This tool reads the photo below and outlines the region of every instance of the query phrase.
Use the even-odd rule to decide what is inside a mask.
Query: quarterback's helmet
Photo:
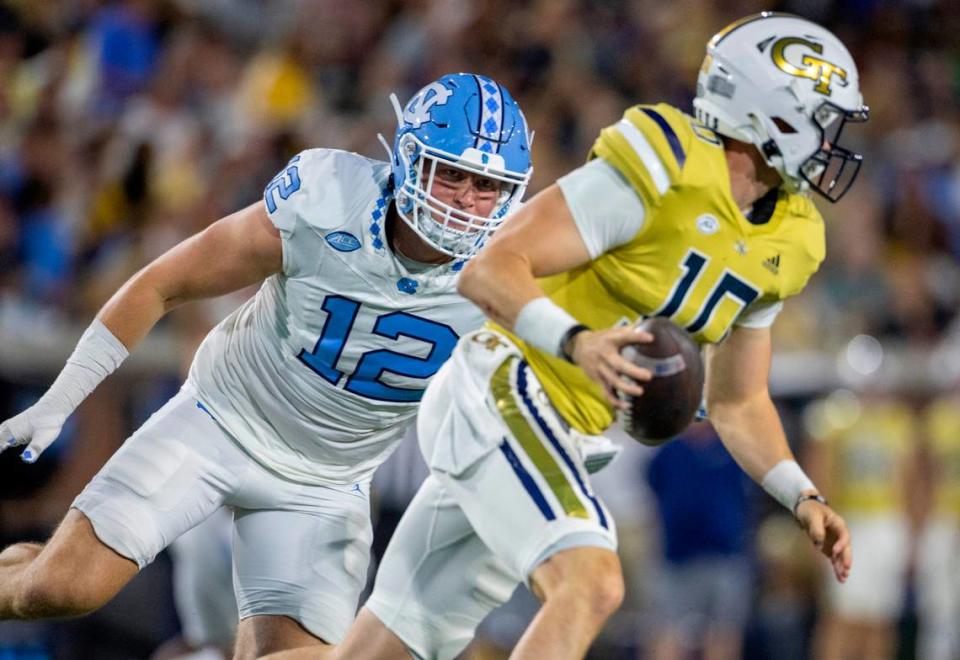
[[[492,79],[479,75],[459,73],[443,76],[419,90],[404,107],[400,107],[395,95],[390,96],[399,120],[392,151],[392,171],[397,213],[421,238],[437,250],[457,258],[471,258],[490,234],[500,225],[513,204],[523,197],[531,172],[530,137],[522,111],[505,88]],[[430,193],[439,163],[454,165],[460,169],[499,181],[501,185],[499,197],[489,217],[475,215],[446,204]]]
[[[710,128],[727,137],[756,145],[769,165],[778,171],[789,190],[796,191],[812,188],[831,201],[837,201],[852,185],[862,163],[862,157],[839,144],[845,123],[866,121],[869,109],[863,104],[856,65],[847,49],[834,34],[813,22],[789,14],[765,12],[736,21],[715,35],[707,45],[707,54],[699,73],[694,107],[698,119]]]

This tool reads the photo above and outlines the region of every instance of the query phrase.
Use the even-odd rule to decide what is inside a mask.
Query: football
[[[701,403],[704,383],[704,370],[699,346],[686,331],[662,317],[652,317],[641,322],[638,327],[652,334],[654,338],[650,343],[628,345],[622,349],[621,354],[636,365],[650,369],[653,374],[653,379],[643,384],[644,394],[638,397],[623,395],[630,408],[621,411],[620,418],[624,428],[634,439],[645,445],[656,446],[680,433],[692,422]]]

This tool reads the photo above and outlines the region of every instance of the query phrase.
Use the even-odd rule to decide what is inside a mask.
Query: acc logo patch
[[[341,231],[326,234],[325,239],[330,246],[336,250],[343,252],[349,252],[357,250],[361,247],[361,243],[359,239],[349,232]]]
[[[802,55],[798,65],[788,60],[786,54],[787,48],[795,45],[804,46],[817,55],[823,52],[823,45],[800,37],[784,37],[775,42],[771,50],[771,56],[774,63],[778,68],[791,76],[810,79],[816,82],[814,90],[829,97],[832,93],[831,85],[835,76],[842,87],[847,85],[847,70],[817,57],[809,53]]]
[[[713,214],[703,214],[696,219],[696,225],[698,230],[705,235],[715,234],[719,229],[719,221]]]

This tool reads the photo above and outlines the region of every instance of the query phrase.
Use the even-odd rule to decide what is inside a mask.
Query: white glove
[[[22,460],[28,463],[34,463],[39,456],[59,435],[64,422],[97,385],[118,367],[128,355],[126,347],[96,318],[82,336],[62,371],[48,390],[37,403],[21,413],[0,424],[0,452],[8,448],[28,444],[27,449],[21,453]]]
[[[21,454],[22,460],[28,463],[33,463],[39,456],[59,435],[62,427],[69,414],[61,411],[53,410],[51,406],[41,401],[26,410],[0,424],[0,438],[4,438],[4,444],[0,447],[0,451],[11,447],[23,445],[29,443],[28,447]]]

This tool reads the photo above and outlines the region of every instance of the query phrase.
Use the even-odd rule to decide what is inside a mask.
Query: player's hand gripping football
[[[844,519],[827,505],[813,500],[800,502],[796,510],[796,516],[801,526],[806,532],[818,550],[831,562],[836,579],[842,583],[847,580],[852,566],[852,551],[850,534]]]
[[[651,371],[638,366],[621,356],[620,350],[626,345],[652,342],[654,338],[650,333],[642,331],[631,325],[595,331],[586,330],[575,335],[566,348],[574,363],[581,367],[588,376],[602,387],[608,400],[615,409],[627,409],[629,402],[619,396],[618,392],[633,396],[641,396],[644,390],[642,384],[652,378]]]
[[[41,399],[39,402],[17,415],[0,424],[0,452],[15,446],[29,445],[21,454],[22,461],[29,463],[35,462],[39,456],[59,435],[62,427],[69,414],[59,410],[57,406]]]

